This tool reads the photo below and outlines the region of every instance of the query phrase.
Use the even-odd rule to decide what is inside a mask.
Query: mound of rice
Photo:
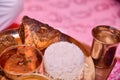
[[[49,46],[45,51],[44,58],[44,65],[46,73],[55,80],[80,80],[80,75],[82,74],[85,58],[83,52],[81,51],[79,47],[72,43],[62,41],[60,42],[54,43]]]

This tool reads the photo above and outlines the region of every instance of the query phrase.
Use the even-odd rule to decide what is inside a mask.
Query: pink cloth
[[[120,3],[114,1],[117,1],[115,0],[24,0],[25,2],[24,10],[21,15],[20,15],[16,21],[19,23],[20,22],[22,17],[25,15],[32,17],[42,22],[46,23],[63,32],[67,34],[80,41],[81,42],[85,43],[91,46],[93,37],[92,38],[91,31],[95,26],[100,25],[108,25],[114,27],[118,29],[120,29]],[[115,67],[110,75],[108,80],[120,80],[120,60],[118,60],[116,65],[115,66]],[[119,45],[116,56],[119,57],[120,57],[120,45]]]

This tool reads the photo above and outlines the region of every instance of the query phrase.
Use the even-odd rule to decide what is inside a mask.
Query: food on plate
[[[29,16],[24,16],[22,20],[22,22],[20,26],[19,33],[23,43],[31,46],[34,46],[40,49],[41,50],[45,49],[47,47],[51,44],[58,41],[60,37],[60,32],[57,30],[53,28],[48,25],[38,21],[34,19],[27,17]]]
[[[17,74],[15,75],[20,74],[34,72],[41,64],[42,60],[42,56],[35,48],[27,46],[15,46],[11,47],[5,50],[0,57],[0,64],[4,71],[11,74],[12,72],[14,75]]]
[[[64,41],[59,41],[61,42],[57,42],[50,45],[45,51],[43,60],[45,69],[45,74],[50,77],[54,79],[52,80],[79,80],[81,79],[81,75],[83,75],[82,72],[83,74],[83,70],[85,59],[84,55],[81,49],[77,46],[75,44]]]
[[[5,49],[8,47],[12,46],[13,45],[17,45],[17,41],[15,41],[15,39],[13,36],[9,35],[5,35],[1,34],[0,37],[0,53]]]

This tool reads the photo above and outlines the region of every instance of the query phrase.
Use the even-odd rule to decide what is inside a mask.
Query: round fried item
[[[17,42],[16,42],[14,37],[11,35],[6,35],[8,34],[4,35],[0,35],[0,53],[5,49],[8,47],[12,46],[13,45],[17,45]]]

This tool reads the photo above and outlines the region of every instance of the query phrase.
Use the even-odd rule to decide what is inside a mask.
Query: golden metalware
[[[95,70],[93,61],[88,51],[87,52],[87,48],[84,47],[83,44],[71,37],[63,33],[61,33],[61,36],[59,41],[66,41],[76,44],[83,52],[85,56],[85,66],[83,72],[83,76],[84,80],[94,80],[95,78]],[[6,30],[0,33],[0,34],[4,35],[5,34],[9,34],[13,36],[16,40],[18,44],[18,45],[22,44],[20,39],[18,31],[20,29],[8,29],[10,30]],[[40,51],[44,54],[44,50]],[[13,78],[11,74],[10,76]],[[43,72],[44,74],[44,69]]]
[[[52,80],[50,79],[46,76],[41,74],[28,74],[30,75],[25,75],[18,78],[16,79],[19,80],[32,80],[30,79],[37,80]]]
[[[3,31],[0,32],[0,53],[5,49],[8,47],[12,46],[13,45],[23,44],[22,43],[18,33],[18,28],[12,28],[14,29],[10,29]]]
[[[39,66],[43,65],[42,64],[43,54],[42,56],[41,50],[40,52],[37,48],[25,45],[14,45],[16,46],[12,46],[5,49],[0,55],[0,64],[1,68],[4,72],[7,77],[11,79],[15,80],[19,77],[24,75],[28,75],[32,73],[39,73],[40,68],[43,68]]]
[[[19,36],[18,30],[20,29],[18,28],[11,28],[13,29],[8,29],[0,32],[0,36],[3,35],[9,35],[13,36],[18,44],[22,44],[22,42]]]
[[[94,62],[96,66],[96,67],[103,68],[107,68],[111,66],[114,60],[115,53],[118,45],[120,41],[120,30],[117,29],[109,26],[103,25],[102,25],[95,27],[92,31],[93,38],[94,38],[93,40],[91,52],[91,55],[94,60]]]

